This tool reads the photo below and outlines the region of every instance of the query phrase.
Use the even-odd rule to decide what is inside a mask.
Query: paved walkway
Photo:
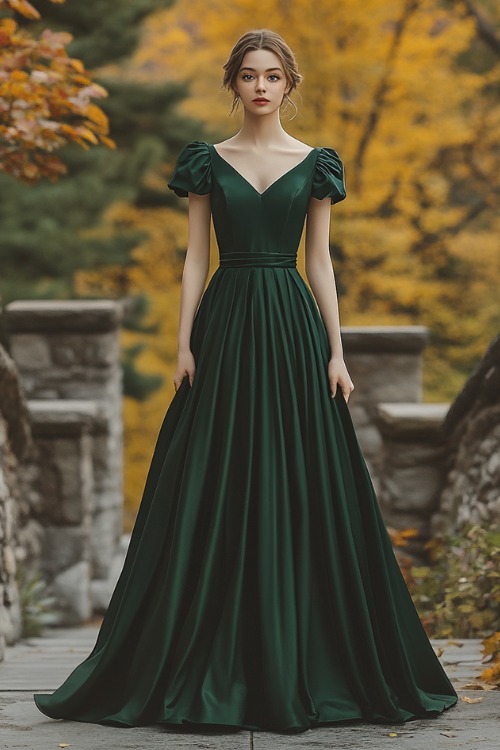
[[[0,665],[0,750],[55,750],[59,747],[68,747],[72,750],[140,750],[200,748],[219,750],[294,750],[318,748],[341,750],[387,749],[391,746],[412,750],[438,750],[442,749],[500,750],[500,691],[470,689],[482,667],[480,640],[451,641],[434,640],[432,645],[443,649],[440,659],[460,695],[458,704],[436,718],[391,725],[366,724],[356,723],[319,728],[295,735],[240,730],[224,732],[219,731],[179,732],[156,725],[147,727],[117,728],[79,722],[53,720],[40,713],[32,699],[32,692],[50,692],[57,688],[73,668],[89,654],[97,634],[97,626],[72,629],[50,629],[42,638],[33,638],[7,649],[6,658]]]

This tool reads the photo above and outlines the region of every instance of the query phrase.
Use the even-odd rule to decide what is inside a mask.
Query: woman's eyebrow
[[[254,68],[248,67],[245,66],[245,67],[240,68],[240,72],[242,70],[249,70],[255,72],[256,72]],[[274,68],[269,68],[264,72],[268,72],[274,70],[282,70],[278,67],[272,67]]]

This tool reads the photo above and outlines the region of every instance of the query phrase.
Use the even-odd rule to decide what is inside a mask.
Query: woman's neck
[[[260,149],[267,147],[273,144],[283,143],[290,137],[283,128],[276,112],[269,115],[259,116],[246,115],[242,126],[236,135],[237,140],[245,143],[251,148]]]

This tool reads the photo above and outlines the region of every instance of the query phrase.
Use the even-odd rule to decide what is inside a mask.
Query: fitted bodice
[[[261,193],[218,153],[214,146],[202,141],[194,141],[186,146],[180,155],[168,186],[183,198],[191,191],[199,195],[210,193],[211,208],[221,267],[252,265],[272,265],[295,266],[299,244],[311,196],[320,199],[330,196],[332,204],[346,197],[343,165],[336,151],[326,148],[315,147],[301,161],[278,178]]]

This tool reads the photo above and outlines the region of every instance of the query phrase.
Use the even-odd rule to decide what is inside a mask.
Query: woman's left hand
[[[329,360],[328,367],[328,375],[331,392],[331,397],[335,396],[337,387],[341,388],[345,401],[348,402],[350,394],[354,388],[354,385],[349,375],[344,361],[342,357],[333,357]]]

